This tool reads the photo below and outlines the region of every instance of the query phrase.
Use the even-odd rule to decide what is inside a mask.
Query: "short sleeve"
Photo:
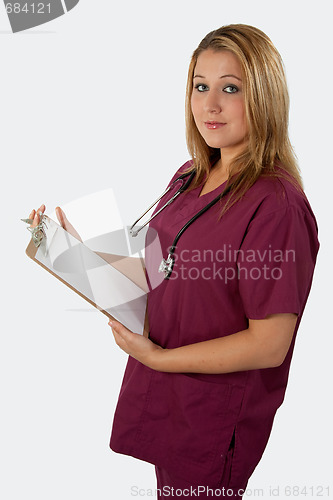
[[[310,289],[319,245],[317,235],[317,225],[313,215],[310,211],[305,211],[297,206],[287,206],[272,213],[255,217],[249,225],[237,257],[237,262],[239,282],[239,290],[246,316],[250,319],[263,319],[271,314],[290,313],[302,314]]]

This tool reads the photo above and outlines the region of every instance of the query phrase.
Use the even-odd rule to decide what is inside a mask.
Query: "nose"
[[[210,91],[205,93],[205,100],[204,107],[206,112],[211,113],[219,113],[222,109],[219,97],[216,92]]]

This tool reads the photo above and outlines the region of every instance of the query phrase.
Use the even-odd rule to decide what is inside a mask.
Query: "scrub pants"
[[[157,482],[157,500],[184,499],[193,499],[197,498],[201,500],[218,499],[224,499],[241,500],[243,496],[238,494],[238,489],[231,490],[229,487],[233,454],[233,447],[228,452],[221,480],[219,485],[212,486],[204,485],[196,486],[187,481],[169,474],[168,471],[160,467],[156,466],[155,467]]]

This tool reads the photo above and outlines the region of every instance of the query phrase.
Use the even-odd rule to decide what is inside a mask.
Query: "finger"
[[[34,220],[36,212],[34,209],[33,209],[30,214],[29,217],[29,219],[33,221],[33,220]],[[33,222],[32,223],[31,225],[30,223],[30,227],[33,227]]]
[[[37,212],[39,216],[41,212],[43,214],[45,211],[45,206],[46,205],[42,204],[37,211]]]
[[[120,323],[113,320],[108,324],[110,324],[116,343],[121,347],[127,346],[129,344],[127,343],[131,341],[131,332],[125,327]]]
[[[128,335],[132,333],[121,323],[114,320],[110,320],[109,323],[110,327],[111,325],[112,330],[116,331],[118,334],[124,338],[128,337]]]
[[[117,343],[119,343],[125,340],[122,337],[116,330],[112,329],[112,333]]]
[[[56,207],[55,212],[56,210],[56,215],[60,224],[63,228],[64,225],[64,222],[63,213],[60,207]]]
[[[36,227],[39,223],[39,217],[38,212],[39,211],[35,212],[33,219],[33,221],[31,225],[31,227]]]
[[[116,330],[112,329],[112,333],[116,344],[122,349],[126,349],[128,347],[126,341]]]
[[[114,320],[110,320],[109,323],[108,323],[111,328],[113,332],[114,334],[114,332],[119,335],[121,335],[121,333],[120,324],[118,323]]]
[[[59,222],[61,226],[65,228],[66,222],[67,221],[66,216],[64,212],[60,207],[56,207],[56,214]]]
[[[31,213],[29,218],[32,219],[33,219],[33,224],[32,222],[31,227],[35,227],[39,224],[40,220],[40,215],[38,214],[42,213],[43,214],[46,208],[44,204],[42,204],[37,211],[33,210]]]

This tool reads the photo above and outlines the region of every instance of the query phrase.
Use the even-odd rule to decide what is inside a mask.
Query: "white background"
[[[126,357],[116,346],[104,315],[86,308],[86,304],[26,257],[24,251],[30,236],[19,220],[44,201],[50,213],[55,206],[110,187],[114,189],[124,222],[130,223],[162,189],[179,166],[188,159],[184,131],[184,98],[187,69],[192,52],[206,33],[224,24],[240,22],[257,26],[270,36],[285,61],[292,103],[290,122],[291,137],[301,165],[306,191],[319,223],[321,248],[312,290],[299,332],[285,402],[277,415],[268,447],[248,486],[250,496],[256,496],[254,488],[263,488],[265,498],[271,497],[270,488],[280,488],[279,498],[289,498],[283,488],[288,485],[308,488],[308,498],[316,495],[320,486],[332,488],[331,453],[332,442],[331,423],[332,292],[329,286],[332,276],[330,265],[332,201],[332,81],[330,1],[215,1],[93,1],[81,0],[77,7],[61,18],[26,32],[12,34],[4,7],[0,4],[0,35],[1,67],[0,93],[1,161],[1,307],[1,470],[0,497],[5,500],[82,500],[131,499],[131,486],[155,489],[154,466],[111,452],[108,447],[110,430]]]

